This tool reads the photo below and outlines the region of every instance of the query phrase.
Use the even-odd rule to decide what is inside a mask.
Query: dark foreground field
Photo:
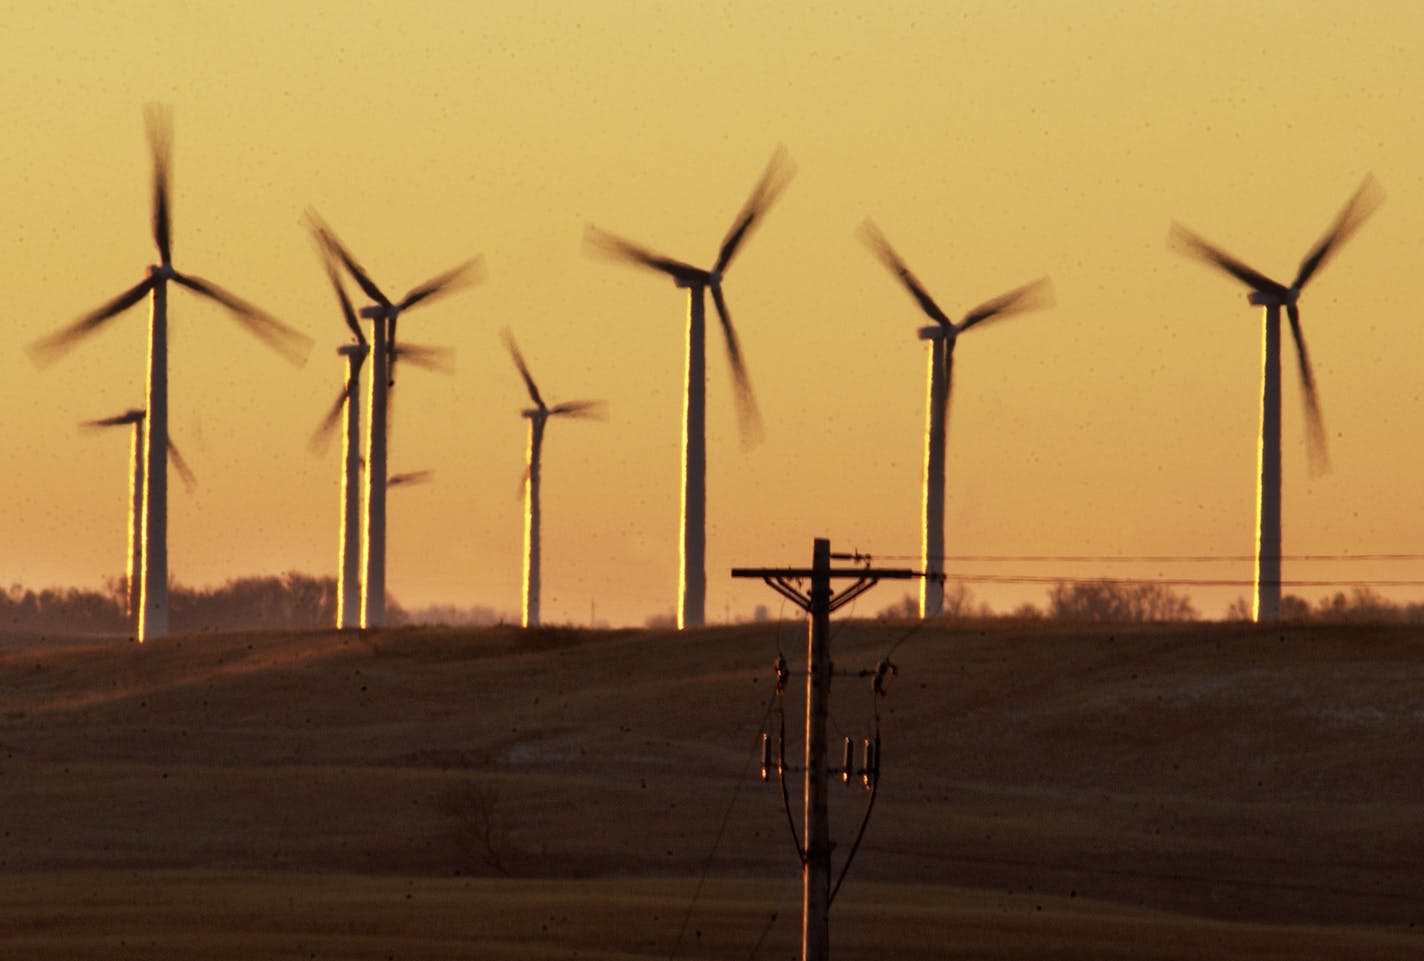
[[[122,641],[0,640],[0,959],[105,959],[790,958],[799,948],[799,872],[778,790],[757,778],[755,744],[773,696],[772,662],[779,648],[804,667],[804,627],[792,625],[709,629],[695,633],[407,630],[358,637],[326,633],[176,638],[139,647]],[[1127,959],[1420,959],[1424,943],[1424,635],[1408,628],[1103,628],[836,624],[831,736],[868,734],[873,723],[870,681],[853,675],[893,649],[899,672],[881,705],[883,785],[864,843],[832,912],[833,958]],[[832,797],[838,865],[854,834],[866,795],[837,785]],[[803,704],[799,682],[788,697],[788,737],[799,738]]]

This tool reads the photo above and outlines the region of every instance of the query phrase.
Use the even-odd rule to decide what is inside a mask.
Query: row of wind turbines
[[[343,386],[314,438],[329,436],[339,419],[343,424],[337,627],[376,628],[385,624],[386,495],[389,488],[420,475],[388,475],[388,455],[391,397],[397,361],[440,368],[441,350],[397,343],[397,321],[405,311],[477,280],[481,261],[472,259],[411,289],[399,302],[390,299],[323,220],[309,212],[309,220],[352,341],[337,350],[345,362]],[[134,426],[128,579],[139,642],[167,634],[167,462],[171,458],[185,477],[191,476],[167,437],[167,294],[170,281],[221,304],[244,326],[294,363],[304,361],[313,340],[212,282],[176,270],[172,263],[170,202],[171,122],[165,109],[148,111],[148,133],[153,156],[152,229],[159,260],[139,283],[28,348],[37,363],[48,363],[145,297],[150,301],[147,407],[93,424]],[[729,228],[711,268],[698,268],[590,226],[587,239],[591,251],[665,275],[687,292],[677,626],[681,630],[705,624],[706,567],[706,293],[711,292],[734,379],[740,431],[746,445],[760,440],[761,419],[723,290],[723,276],[742,245],[790,180],[794,168],[779,149]],[[1317,244],[1310,249],[1289,286],[1273,280],[1174,223],[1168,241],[1177,250],[1221,269],[1250,288],[1249,303],[1264,308],[1253,618],[1259,621],[1279,618],[1281,583],[1281,309],[1286,310],[1299,363],[1313,470],[1328,465],[1320,404],[1300,322],[1299,295],[1307,283],[1377,207],[1383,196],[1368,176]],[[956,323],[935,301],[879,230],[867,220],[860,233],[872,252],[900,281],[932,323],[917,332],[929,349],[922,511],[922,618],[942,611],[945,562],[945,453],[955,345],[960,335],[992,320],[1052,305],[1050,282],[1045,277],[978,305]],[[545,429],[549,418],[601,416],[602,404],[591,400],[547,405],[512,335],[505,341],[533,405],[520,413],[530,421],[526,463],[522,623],[533,627],[540,620],[540,462]],[[368,368],[365,457],[361,453],[360,376]],[[342,284],[343,270],[371,302],[357,311]],[[372,321],[369,339],[359,320]]]

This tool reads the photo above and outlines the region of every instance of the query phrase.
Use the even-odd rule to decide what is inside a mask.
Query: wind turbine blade
[[[1302,262],[1293,285],[1296,289],[1302,288],[1312,276],[1365,221],[1383,201],[1383,194],[1371,174],[1367,175],[1361,185],[1347,203],[1326,233]]]
[[[339,419],[344,409],[355,383],[351,381],[341,389],[335,400],[309,438],[308,447],[314,453],[322,453],[327,449],[333,436]]]
[[[330,282],[337,296],[344,320],[359,345],[367,347],[367,341],[362,331],[353,306],[340,279],[336,261],[330,247],[324,243],[320,233],[313,227],[316,243]]]
[[[741,436],[744,448],[758,444],[763,436],[761,419],[739,346],[722,291],[720,282],[714,281],[711,285],[712,294],[721,323],[730,365],[734,378],[735,396]]]
[[[1169,232],[1169,247],[1179,252],[1218,267],[1257,291],[1283,294],[1287,291],[1284,286],[1249,267],[1242,262],[1207,242],[1178,223],[1173,222]]]
[[[314,210],[308,209],[306,216],[319,239],[333,255],[339,259],[366,295],[375,303],[384,307],[391,307],[391,302],[370,278],[368,274],[349,252],[331,228],[319,216]]]
[[[607,416],[606,407],[606,402],[599,400],[587,400],[560,403],[549,409],[550,415],[560,415],[573,417],[604,420]]]
[[[145,416],[145,411],[141,409],[130,409],[122,414],[107,418],[81,422],[80,426],[86,428],[102,428],[114,426],[128,426],[143,420]]]
[[[154,279],[151,275],[140,283],[63,328],[28,345],[26,349],[37,366],[44,366],[56,360],[75,344],[104,323],[139,302],[153,287]]]
[[[1304,397],[1307,432],[1307,451],[1311,474],[1317,477],[1330,469],[1326,435],[1316,385],[1303,334],[1298,306],[1292,303],[1287,305],[1289,321],[1296,350]]]
[[[722,243],[713,272],[720,274],[726,270],[737,250],[757,221],[784,189],[795,170],[783,147],[778,147],[752,193],[738,214]]]
[[[152,223],[154,239],[163,264],[171,263],[171,211],[169,197],[169,174],[171,166],[171,111],[164,105],[151,104],[146,107],[146,124],[154,165],[154,180],[152,206]]]
[[[314,343],[312,339],[231,293],[203,279],[174,272],[173,279],[180,284],[227,307],[251,332],[298,366],[303,365]]]
[[[421,484],[430,481],[433,477],[433,470],[421,470],[413,472],[392,475],[388,478],[387,487]]]
[[[454,361],[455,351],[451,348],[413,344],[405,344],[392,349],[390,356],[392,365],[397,359],[408,362],[418,367],[444,374],[453,374],[455,370]]]
[[[510,331],[506,328],[502,332],[502,337],[526,386],[528,393],[536,407],[541,410],[545,410],[546,406],[540,394],[524,359]]]
[[[196,488],[196,477],[170,438],[167,451],[169,459],[175,469],[179,474],[190,493]]]
[[[412,289],[399,304],[398,310],[403,311],[421,302],[465,286],[478,282],[483,276],[482,260],[476,257]]]
[[[970,311],[959,325],[960,332],[991,319],[1040,308],[1053,306],[1053,298],[1051,284],[1048,278],[1044,277],[1016,289],[999,297],[986,302]]]
[[[890,271],[898,276],[925,313],[932,319],[946,327],[953,325],[943,310],[938,306],[918,280],[909,270],[881,232],[869,219],[862,224],[861,233],[862,239]]]
[[[634,263],[659,271],[679,280],[695,284],[706,284],[709,272],[683,262],[661,256],[631,242],[590,225],[586,230],[585,241],[586,248],[592,252],[614,259]]]

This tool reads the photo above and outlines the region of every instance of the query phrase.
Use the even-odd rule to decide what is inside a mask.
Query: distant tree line
[[[331,627],[335,624],[336,579],[289,572],[278,576],[236,578],[216,587],[192,588],[176,584],[169,586],[170,628],[174,633],[310,629]],[[126,610],[127,587],[123,577],[108,581],[102,591],[71,588],[34,590],[14,585],[0,593],[0,630],[35,633],[132,634],[134,622]],[[392,626],[414,623],[429,624],[475,625],[497,623],[502,619],[494,610],[483,607],[458,608],[450,605],[409,610],[387,597],[387,622]]]
[[[1048,619],[1066,621],[1128,623],[1183,622],[1203,619],[1189,597],[1165,585],[1138,581],[1099,580],[1095,581],[1060,581],[1050,588],[1044,608],[1025,602],[1006,614],[996,613],[988,604],[976,602],[969,588],[961,582],[947,585],[942,616],[949,618],[985,618]],[[1396,603],[1367,588],[1356,588],[1347,594],[1343,591],[1323,597],[1314,605],[1296,595],[1282,597],[1281,614],[1284,621],[1300,623],[1424,623],[1424,603]],[[915,597],[907,595],[878,612],[881,619],[904,619],[918,616],[918,605]],[[1238,598],[1229,606],[1225,621],[1250,621],[1251,606],[1246,598]]]

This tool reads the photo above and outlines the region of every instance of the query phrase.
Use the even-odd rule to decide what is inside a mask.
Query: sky
[[[476,254],[484,257],[485,281],[405,315],[402,338],[455,349],[454,375],[405,370],[394,402],[391,471],[433,470],[433,482],[391,492],[388,587],[400,603],[519,608],[525,394],[499,332],[515,334],[546,399],[606,399],[608,420],[552,422],[544,446],[544,620],[638,625],[675,607],[685,295],[662,276],[587,256],[583,230],[592,223],[682,260],[710,266],[725,232],[778,144],[795,160],[796,176],[728,270],[725,288],[767,429],[760,446],[741,448],[725,351],[714,328],[708,338],[708,619],[793,615],[763,584],[731,580],[732,566],[808,565],[814,536],[904,567],[919,553],[926,355],[916,306],[855,235],[871,217],[951,316],[1038,276],[1051,275],[1057,306],[975,328],[958,344],[949,435],[946,549],[977,597],[1001,609],[1044,599],[1044,584],[984,583],[976,575],[1131,576],[1243,581],[1240,586],[1184,587],[1208,616],[1249,591],[1252,563],[955,562],[954,555],[1249,556],[1253,546],[1261,318],[1237,282],[1167,249],[1173,219],[1284,281],[1370,171],[1387,199],[1301,298],[1334,469],[1319,479],[1307,473],[1300,389],[1293,357],[1284,361],[1284,554],[1334,556],[1422,551],[1419,355],[1424,266],[1424,8],[1407,2],[960,3],[173,3],[10,4],[0,40],[1,217],[11,349],[0,355],[7,392],[10,509],[0,513],[0,584],[99,586],[124,570],[128,436],[79,431],[77,423],[143,405],[147,310],[136,306],[51,366],[37,370],[22,347],[136,283],[153,260],[144,104],[172,105],[174,265],[234,290],[315,339],[307,364],[293,367],[213,306],[182,290],[170,294],[172,435],[200,482],[170,493],[170,569],[186,585],[285,571],[336,573],[339,443],[316,457],[306,441],[342,383],[344,329],[302,217],[317,209],[386,290],[398,294]],[[1285,561],[1286,590],[1314,598],[1330,591],[1289,581],[1424,581],[1424,562]],[[887,583],[856,603],[861,616],[897,601],[904,587]],[[1424,587],[1386,587],[1391,598],[1424,597]]]

